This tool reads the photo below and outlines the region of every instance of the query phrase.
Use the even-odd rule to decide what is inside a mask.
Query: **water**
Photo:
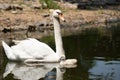
[[[78,60],[77,67],[67,68],[63,68],[58,64],[57,63],[51,64],[48,63],[44,64],[45,63],[34,65],[26,65],[22,63],[11,62],[7,61],[3,51],[2,47],[0,47],[1,51],[0,56],[1,56],[0,61],[0,80],[119,80],[120,78],[120,25],[119,23],[117,24],[104,26],[89,28],[85,27],[85,26],[80,29],[80,32],[76,34],[73,31],[74,35],[70,36],[65,36],[63,37],[64,47],[66,53],[66,57],[69,58],[75,58]],[[54,42],[54,38],[49,36],[44,38],[41,40],[45,42],[48,44],[54,49],[55,47]]]

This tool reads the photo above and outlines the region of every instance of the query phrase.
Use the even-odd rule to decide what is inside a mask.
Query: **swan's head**
[[[65,20],[63,16],[62,11],[58,9],[54,10],[55,9],[50,9],[50,13],[51,12],[53,17],[60,19],[65,22]]]

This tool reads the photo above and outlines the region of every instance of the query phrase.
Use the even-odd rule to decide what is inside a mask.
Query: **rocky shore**
[[[51,19],[49,15],[49,10],[47,9],[42,9],[41,4],[37,2],[31,2],[27,3],[27,2],[23,4],[24,3],[16,2],[17,3],[0,2],[0,32],[5,32],[13,30],[15,31],[22,30],[26,30],[33,31],[37,30],[41,32],[48,29],[49,30],[53,30],[53,24]],[[62,22],[62,26],[65,27],[78,27],[85,24],[97,24],[104,23],[119,22],[120,20],[120,7],[119,5],[115,6],[107,6],[107,8],[96,8],[88,10],[89,9],[77,9],[77,6],[78,5],[67,2],[61,3],[62,2],[57,2],[63,12],[64,16],[65,17],[67,21],[66,23]]]

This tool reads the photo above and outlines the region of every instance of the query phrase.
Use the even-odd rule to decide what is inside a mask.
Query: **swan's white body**
[[[44,61],[49,62],[53,62],[57,61],[59,57],[58,56],[47,44],[40,42],[37,40],[32,38],[28,38],[30,39],[23,40],[18,44],[10,47],[4,42],[2,42],[3,46],[5,50],[6,56],[7,54],[8,59],[18,61],[20,60],[21,61],[29,59],[39,59],[43,62],[46,62]]]
[[[65,56],[63,46],[61,35],[60,28],[60,19],[59,21],[60,17],[63,21],[65,19],[62,16],[62,14],[60,10],[51,10],[52,14],[52,16],[54,27],[55,40],[56,48],[56,53],[46,44],[39,41],[35,39],[31,38],[25,40],[19,41],[21,42],[16,45],[9,47],[3,40],[2,43],[3,47],[8,58],[10,60],[24,61],[27,62],[31,61],[46,62],[59,62],[59,61],[61,57],[64,58],[65,58]]]

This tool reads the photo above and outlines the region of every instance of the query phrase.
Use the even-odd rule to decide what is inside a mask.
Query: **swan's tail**
[[[15,60],[15,55],[13,53],[12,49],[3,41],[2,40],[2,45],[4,49],[6,55],[8,59],[13,60]]]

